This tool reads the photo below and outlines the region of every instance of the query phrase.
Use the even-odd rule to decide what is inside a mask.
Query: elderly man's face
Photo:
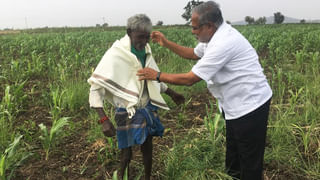
[[[194,34],[199,42],[203,42],[205,43],[209,42],[216,30],[215,26],[214,25],[209,23],[205,24],[200,24],[199,20],[199,16],[197,13],[193,13],[191,19],[192,34]]]
[[[130,31],[132,32],[128,32],[128,34],[131,40],[131,44],[133,45],[136,50],[143,50],[148,42],[149,42],[150,38],[150,32],[140,31]]]

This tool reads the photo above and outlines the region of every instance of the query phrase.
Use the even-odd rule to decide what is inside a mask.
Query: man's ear
[[[213,32],[216,32],[217,28],[215,24],[213,22],[209,22],[208,24],[210,27],[211,29],[212,27]]]
[[[131,29],[127,29],[127,33],[130,38],[131,35],[132,30]]]

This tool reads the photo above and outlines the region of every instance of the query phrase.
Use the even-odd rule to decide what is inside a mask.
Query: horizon
[[[80,26],[53,26],[51,27],[47,26],[39,27],[21,28],[0,28],[0,30],[19,30],[36,29],[53,28],[89,28],[96,27],[97,23],[96,25]],[[307,24],[308,23],[320,23],[320,19],[297,19],[299,18],[285,16],[284,23],[281,24],[293,24],[290,22],[285,22],[286,18],[289,18],[294,19],[298,21],[299,20],[305,20]],[[244,17],[243,20],[233,21],[232,20],[231,24],[236,25],[247,25],[245,24],[237,24],[240,23],[245,22]],[[181,23],[183,24],[164,24],[161,26],[182,26],[187,24],[185,23]],[[108,27],[124,27],[127,25],[108,25]],[[270,18],[274,16],[267,16],[269,17],[263,16],[262,17]],[[153,23],[153,26],[156,26],[156,23]],[[260,18],[258,17],[254,17],[254,19]],[[101,26],[102,26],[102,24],[98,24]],[[226,21],[225,18],[224,21]],[[298,23],[297,21],[296,23]]]
[[[66,1],[58,0],[30,0],[26,1],[22,0],[0,0],[2,5],[0,8],[0,29],[26,29],[50,27],[50,28],[69,27],[92,27],[98,24],[108,23],[109,26],[125,26],[127,18],[135,14],[142,13],[147,14],[155,25],[159,20],[165,25],[182,25],[187,22],[180,16],[184,13],[184,8],[189,0],[178,0],[172,1],[168,0],[158,1],[142,0],[138,1],[122,0],[108,2],[103,0],[91,0],[90,2],[82,0],[70,0]],[[256,2],[255,0],[244,0],[240,2],[229,0],[217,0],[216,2],[219,4],[225,21],[236,22],[243,21],[246,16],[250,16],[256,19],[260,17],[270,17],[277,12],[281,12],[284,16],[297,19],[309,21],[316,20],[320,20],[320,14],[317,7],[320,7],[320,1],[316,0],[306,0],[301,4],[296,0],[283,0],[279,1],[275,0],[263,1]]]
[[[51,26],[53,27],[47,26],[39,27],[21,28],[0,28],[0,31],[13,30],[11,31],[21,30],[36,29],[55,28],[93,28],[97,27],[97,23],[96,25],[80,26]],[[289,24],[300,23],[299,20],[303,20],[307,21],[304,23],[316,24],[320,23],[320,19],[300,19],[293,17],[289,17],[284,15],[285,17],[284,22],[281,24]],[[230,23],[233,25],[247,25],[247,24],[247,22],[245,22],[244,17],[243,20],[233,21]],[[182,23],[180,24],[164,24],[160,26],[182,26],[187,25],[186,23]],[[118,27],[124,27],[127,25],[123,24],[125,25],[108,25],[107,27],[113,28]],[[287,18],[293,19],[297,21],[298,22],[286,22]],[[263,17],[270,18],[274,17],[275,16],[271,16],[265,17],[267,16],[261,16]],[[254,19],[258,19],[260,17],[254,17]],[[156,26],[156,23],[153,23],[153,26]],[[100,26],[101,28],[103,24],[99,24]],[[274,24],[272,23],[265,23],[268,24]],[[224,19],[225,22],[228,21]],[[242,24],[245,23],[246,23],[246,24]],[[252,15],[251,17],[253,17]]]

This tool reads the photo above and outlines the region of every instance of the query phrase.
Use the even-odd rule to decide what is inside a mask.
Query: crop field
[[[90,87],[87,80],[105,52],[115,40],[121,38],[126,32],[124,28],[62,28],[22,30],[17,33],[0,33],[0,161],[0,180],[49,180],[66,179],[70,180],[111,179],[119,164],[119,152],[115,137],[107,138],[103,135],[96,112],[89,107],[88,98]],[[268,127],[264,169],[264,178],[270,180],[287,179],[307,180],[320,179],[320,24],[283,24],[281,25],[253,25],[236,27],[251,43],[259,54],[262,66],[273,91]],[[175,180],[180,179],[193,180],[231,179],[224,172],[225,132],[224,121],[217,110],[215,99],[208,92],[204,81],[188,87],[169,85],[169,87],[184,95],[186,99],[186,103],[177,107],[168,96],[164,95],[171,111],[160,110],[160,118],[166,128],[163,138],[154,138],[154,152],[152,178],[156,180]],[[195,62],[183,59],[157,44],[150,43],[154,56],[162,72],[177,73],[190,71]],[[168,39],[189,47],[193,47],[198,43],[191,33],[191,28],[186,26],[164,26],[153,28],[164,33]],[[130,168],[130,179],[141,179],[143,175],[142,159],[139,147],[134,147],[134,155]],[[114,110],[109,104],[105,104],[105,109],[113,120]]]

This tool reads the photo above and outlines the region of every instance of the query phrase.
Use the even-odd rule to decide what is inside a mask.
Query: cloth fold
[[[134,145],[139,145],[143,144],[148,136],[158,136],[162,137],[164,130],[164,128],[160,121],[158,116],[156,112],[158,108],[150,103],[146,107],[137,109],[135,115],[130,119],[128,119],[128,114],[125,108],[117,108],[115,118],[117,125],[117,135],[118,145],[119,149],[130,147]]]
[[[143,90],[145,81],[139,81],[136,74],[139,69],[143,69],[139,61],[134,54],[130,51],[131,46],[130,39],[128,34],[121,39],[116,41],[108,51],[104,55],[92,75],[88,80],[88,83],[91,85],[100,86],[106,89],[106,93],[104,94],[104,98],[110,103],[117,107],[117,105],[114,101],[114,97],[121,100],[126,107],[125,107],[129,114],[129,118],[133,116],[135,112],[135,106],[139,101],[141,97]],[[147,81],[147,87],[151,103],[156,106],[165,109],[169,110],[168,106],[162,97],[160,93],[160,83],[153,81]],[[146,49],[147,57],[145,66],[152,68],[156,70],[160,70],[152,56],[151,51],[149,44],[147,44]]]

